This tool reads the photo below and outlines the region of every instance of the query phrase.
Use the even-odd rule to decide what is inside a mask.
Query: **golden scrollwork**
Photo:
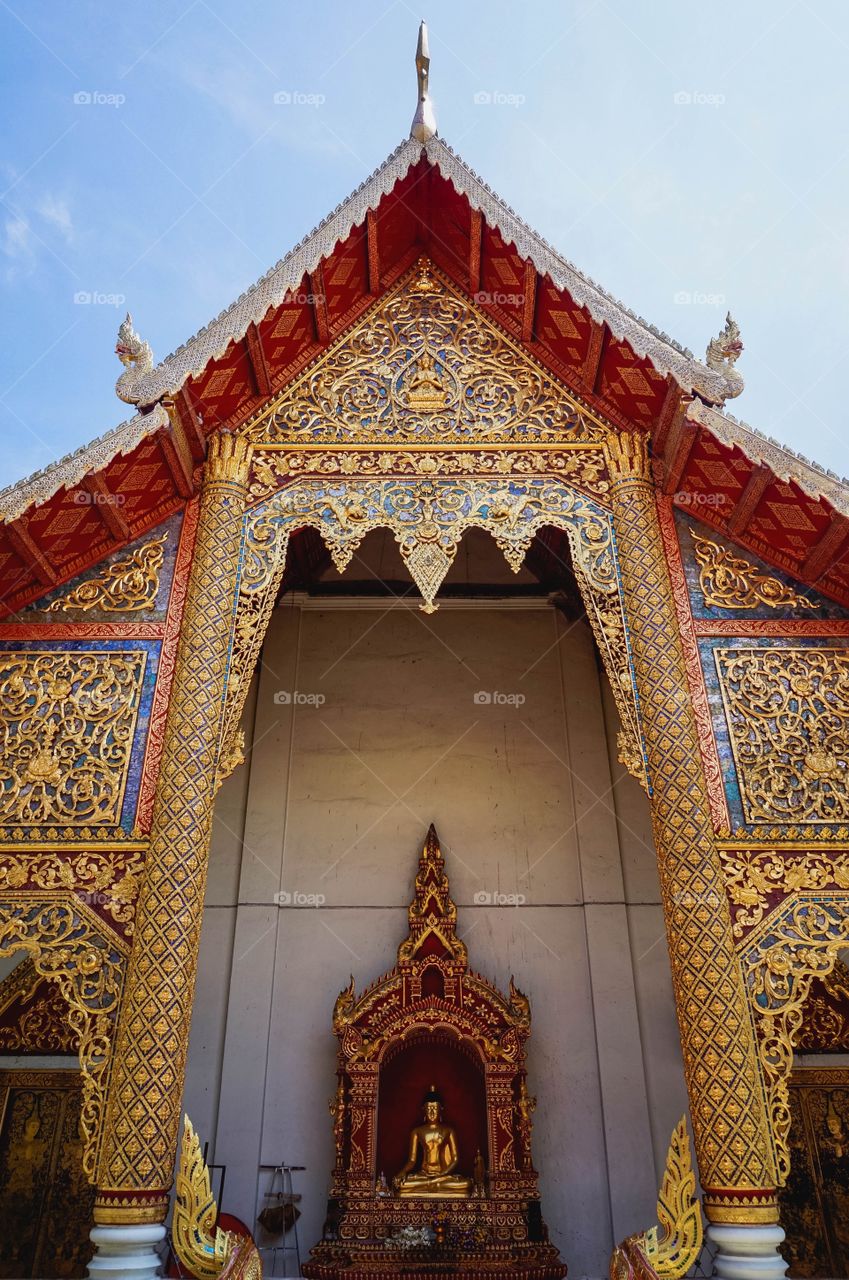
[[[19,962],[8,976],[0,982],[0,1053],[75,1053],[78,1049],[78,1039],[68,1020],[68,1009],[57,986],[47,981],[37,972],[31,959],[27,958]],[[18,1015],[12,1018],[9,1013]]]
[[[846,854],[825,849],[800,852],[784,850],[734,849],[720,851],[720,857],[729,897],[734,908],[734,935],[740,938],[751,928],[760,923],[769,909],[771,897],[778,894],[785,895],[802,891],[820,891],[837,888],[849,891],[849,861]]]
[[[20,651],[0,654],[0,823],[84,826],[118,822],[120,818],[146,661],[145,651]]]
[[[838,956],[832,971],[816,984],[816,989],[812,989],[803,1010],[803,1023],[796,1038],[796,1049],[813,1052],[830,1051],[846,1051],[849,1047],[849,968]]]
[[[644,786],[646,781],[624,615],[617,577],[609,514],[590,500],[551,475],[501,481],[490,477],[418,479],[301,480],[279,491],[249,512],[245,522],[244,553],[232,640],[222,758],[238,760],[237,728],[248,685],[284,571],[289,532],[307,524],[319,530],[341,572],[368,532],[378,526],[392,529],[411,573],[422,593],[424,611],[434,611],[436,593],[455,556],[463,533],[473,527],[490,531],[514,570],[520,568],[526,551],[538,529],[549,524],[567,531],[575,574],[609,676],[623,725],[620,758]],[[270,470],[263,483],[276,483],[277,473]]]
[[[772,647],[716,648],[715,658],[746,822],[840,823],[849,817],[849,651],[823,647]]]
[[[176,1181],[176,1195],[172,1229],[174,1250],[187,1273],[203,1280],[216,1280],[226,1276],[228,1280],[262,1280],[262,1267],[259,1253],[251,1237],[237,1237],[232,1233],[217,1227],[218,1208],[212,1194],[209,1170],[204,1161],[199,1139],[189,1119],[185,1115],[182,1143]]]
[[[0,895],[36,890],[49,891],[70,891],[81,900],[103,908],[129,937],[132,932],[133,918],[144,857],[143,847],[136,845],[126,849],[90,850],[58,853],[52,850],[4,850],[0,862]]]
[[[409,477],[519,475],[548,474],[560,477],[606,506],[609,502],[604,456],[601,449],[589,447],[570,450],[551,448],[540,451],[477,449],[467,451],[435,448],[428,452],[360,449],[353,451],[341,449],[312,451],[278,449],[254,452],[250,493],[254,503],[263,500],[295,478],[314,476],[382,476],[397,475]]]
[[[477,443],[600,442],[605,431],[601,423],[551,375],[447,283],[437,270],[429,267],[432,290],[412,288],[410,273],[315,363],[247,425],[248,438],[255,444],[448,442]]]
[[[575,560],[593,584],[611,593],[617,587],[609,520],[592,502],[550,477],[508,481],[460,478],[423,480],[415,484],[401,480],[322,481],[304,480],[283,490],[250,513],[247,524],[242,582],[246,590],[261,589],[273,567],[267,549],[279,540],[280,534],[308,525],[319,530],[340,572],[344,570],[368,531],[380,527],[391,529],[430,612],[436,591],[453,559],[462,536],[472,526],[490,531],[513,569],[518,570],[536,531],[549,523],[568,530]]]
[[[723,1193],[751,1187],[774,1192],[776,1172],[753,1028],[733,939],[728,902],[714,835],[684,657],[660,529],[645,436],[622,434],[608,441],[614,526],[652,790],[652,820],[692,1121],[708,1218],[719,1221],[726,1216]]]
[[[125,948],[116,936],[96,930],[87,913],[70,901],[25,900],[0,906],[0,955],[10,955],[22,950],[30,956],[37,973],[56,982],[66,1004],[68,1024],[76,1040],[83,1079],[81,1130],[84,1142],[83,1167],[90,1182],[94,1180],[98,1151],[102,1140],[107,1086],[110,1072],[112,1040],[125,970]]]
[[[609,1272],[611,1280],[628,1280],[632,1277],[658,1277],[662,1280],[681,1280],[697,1261],[703,1245],[703,1226],[699,1202],[695,1193],[695,1181],[685,1117],[681,1118],[673,1133],[668,1151],[665,1170],[657,1204],[658,1225],[644,1233],[630,1237],[614,1251]],[[659,1238],[659,1228],[663,1228],[663,1235]]]
[[[160,572],[164,559],[164,546],[168,537],[167,532],[116,560],[99,574],[85,581],[68,593],[52,601],[46,612],[86,611],[93,609],[103,612],[115,612],[130,613],[148,610],[154,607],[160,584]]]
[[[695,558],[699,568],[699,582],[706,606],[734,610],[752,609],[764,604],[772,608],[791,608],[814,609],[814,602],[798,593],[775,577],[764,573],[746,559],[735,555],[727,548],[691,530]]]
[[[779,917],[771,917],[760,934],[748,941],[740,957],[746,986],[758,1031],[758,1051],[767,1089],[769,1111],[777,1158],[780,1186],[786,1181],[790,1163],[789,1135],[791,1120],[789,1097],[789,1081],[795,1040],[804,1020],[804,1007],[814,977],[825,978],[832,970],[838,953],[849,943],[849,905],[845,900],[823,896],[805,900],[793,899]]]

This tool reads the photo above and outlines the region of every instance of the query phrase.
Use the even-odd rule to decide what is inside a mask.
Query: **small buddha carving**
[[[410,378],[407,395],[408,408],[424,412],[434,412],[445,408],[448,398],[446,390],[441,380],[432,354],[425,350],[420,357],[416,371]]]
[[[442,1122],[442,1104],[435,1085],[431,1086],[423,1101],[424,1123],[411,1131],[408,1160],[392,1181],[396,1194],[402,1197],[465,1198],[472,1194],[473,1180],[454,1174],[459,1158],[455,1129]]]

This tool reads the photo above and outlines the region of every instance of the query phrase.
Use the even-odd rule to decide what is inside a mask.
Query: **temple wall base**
[[[158,1249],[165,1237],[166,1231],[163,1224],[145,1224],[141,1225],[104,1225],[93,1227],[90,1236],[96,1247],[96,1252],[89,1264],[89,1280],[155,1280],[161,1275]]]
[[[783,1229],[776,1225],[748,1225],[710,1224],[707,1230],[708,1237],[718,1250],[714,1260],[716,1274],[720,1280],[782,1280],[786,1273],[786,1263],[778,1251],[785,1235]]]

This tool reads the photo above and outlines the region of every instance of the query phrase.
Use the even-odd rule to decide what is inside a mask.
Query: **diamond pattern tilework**
[[[705,785],[698,764],[700,753],[651,482],[648,477],[645,439],[619,437],[610,443],[614,520],[653,792],[652,813],[668,942],[701,1180],[705,1188],[775,1187],[774,1155],[767,1125],[764,1093],[738,960],[733,945],[729,911],[712,831]]]

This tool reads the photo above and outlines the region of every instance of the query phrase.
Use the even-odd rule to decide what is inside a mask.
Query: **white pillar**
[[[716,1275],[721,1280],[783,1280],[786,1273],[786,1264],[778,1250],[785,1234],[781,1227],[774,1224],[764,1225],[710,1224],[707,1230],[708,1238],[717,1248],[714,1264]]]
[[[89,1264],[89,1280],[155,1280],[161,1275],[158,1248],[167,1234],[163,1224],[141,1224],[137,1225],[98,1225],[91,1230],[90,1237],[96,1246],[96,1252]]]

